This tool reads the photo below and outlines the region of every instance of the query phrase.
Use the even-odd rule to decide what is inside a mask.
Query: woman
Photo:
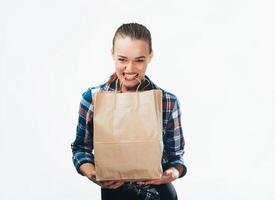
[[[78,124],[77,128],[75,141],[71,144],[73,155],[73,162],[77,170],[80,174],[85,176],[95,183],[101,186],[101,198],[104,200],[121,200],[125,199],[129,200],[140,199],[158,199],[173,200],[178,198],[176,192],[171,182],[178,178],[183,177],[186,173],[186,168],[183,161],[184,145],[184,140],[181,125],[179,103],[175,95],[165,91],[153,83],[145,74],[147,66],[153,56],[151,37],[149,30],[145,26],[135,23],[128,23],[120,26],[115,33],[113,40],[113,46],[111,50],[112,56],[115,63],[115,73],[111,75],[108,81],[101,85],[90,88],[82,94],[82,99],[80,104]],[[156,180],[147,180],[135,182],[113,181],[96,181],[96,174],[94,165],[93,144],[93,104],[92,99],[96,91],[114,91],[117,85],[121,92],[143,90],[160,89],[163,94],[163,128],[164,132],[163,137],[164,148],[163,152],[162,165],[164,173],[160,179]],[[115,84],[117,80],[121,84]]]

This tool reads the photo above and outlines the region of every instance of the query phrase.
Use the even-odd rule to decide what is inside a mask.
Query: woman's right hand
[[[103,188],[114,189],[115,189],[123,185],[124,183],[124,181],[96,181],[96,175],[95,166],[93,164],[89,163],[85,163],[80,166],[80,168],[81,172],[90,180],[96,184]]]

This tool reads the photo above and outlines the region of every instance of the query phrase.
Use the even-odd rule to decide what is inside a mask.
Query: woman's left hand
[[[148,185],[146,184],[158,185],[172,182],[173,181],[179,177],[179,171],[174,167],[170,167],[172,168],[167,169],[163,174],[160,179],[147,180],[143,181],[139,181],[136,183],[140,184],[143,184]]]

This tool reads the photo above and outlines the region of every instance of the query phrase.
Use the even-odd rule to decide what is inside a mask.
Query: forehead
[[[132,39],[129,37],[120,37],[120,36],[116,38],[114,46],[114,53],[118,55],[122,55],[126,57],[132,57],[147,56],[149,53],[149,47],[147,42],[143,40],[136,39]]]

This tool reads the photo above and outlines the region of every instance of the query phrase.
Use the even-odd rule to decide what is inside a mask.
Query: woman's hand
[[[136,183],[141,184],[143,184],[148,185],[146,184],[158,185],[162,184],[169,183],[175,180],[179,177],[180,173],[178,169],[174,167],[172,167],[170,168],[165,171],[160,179],[156,179],[150,180],[140,181]]]
[[[98,185],[103,188],[114,189],[115,189],[123,185],[124,183],[124,181],[96,181],[96,174],[95,169],[89,177],[88,176],[89,180],[91,180],[92,181]]]
[[[124,181],[103,181],[99,182],[103,185],[101,187],[103,188],[114,189],[118,188],[124,184]]]
[[[94,165],[90,163],[85,163],[80,166],[80,168],[81,172],[90,180],[96,184],[103,188],[115,189],[123,185],[124,183],[124,181],[96,181],[96,173]]]

